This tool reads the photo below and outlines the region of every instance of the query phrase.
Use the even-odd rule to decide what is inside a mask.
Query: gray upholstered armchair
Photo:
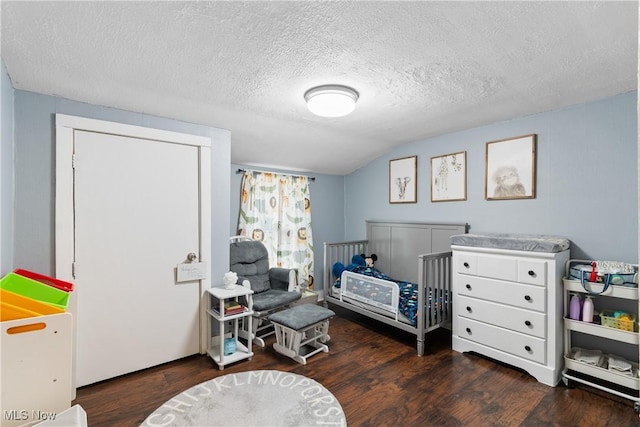
[[[266,317],[274,312],[288,307],[290,303],[300,299],[301,295],[296,285],[296,277],[295,270],[284,268],[270,268],[267,249],[262,242],[239,236],[231,237],[230,252],[230,270],[238,274],[238,283],[242,285],[245,280],[249,282],[251,288],[254,292],[253,297],[253,310],[254,310],[252,331],[247,331],[244,326],[239,334],[247,339],[252,339],[255,344],[261,347],[265,347],[264,338],[274,333],[273,327]]]

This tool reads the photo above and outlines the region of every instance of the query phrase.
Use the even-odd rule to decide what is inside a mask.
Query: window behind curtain
[[[307,177],[246,170],[244,174],[241,187],[241,200],[238,227],[238,234],[262,241],[267,248],[271,267],[293,268],[297,271],[298,281],[304,288],[305,282],[313,289],[313,243],[311,227],[311,208],[309,186]]]

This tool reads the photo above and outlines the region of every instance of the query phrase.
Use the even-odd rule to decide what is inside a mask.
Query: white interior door
[[[76,386],[81,386],[191,355],[199,352],[199,305],[201,292],[199,281],[176,284],[175,269],[178,263],[185,262],[190,252],[200,256],[199,148],[195,146],[95,132],[74,130],[74,210],[75,256],[74,271],[77,302],[76,325]]]

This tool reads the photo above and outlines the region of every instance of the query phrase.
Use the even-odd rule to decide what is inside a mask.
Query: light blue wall
[[[0,63],[0,156],[0,277],[13,270],[13,245],[14,241],[13,228],[14,180],[14,90],[3,60]]]
[[[311,186],[317,284],[321,282],[322,242],[364,238],[366,219],[469,222],[473,232],[506,232],[554,234],[568,237],[573,243],[572,256],[577,258],[614,259],[637,263],[638,247],[636,96],[635,92],[591,103],[464,131],[402,146],[346,177],[314,174],[317,179]],[[228,269],[228,236],[235,234],[239,204],[240,175],[234,171],[243,165],[230,165],[230,135],[228,131],[21,91],[14,91],[3,66],[2,71],[2,142],[1,199],[2,245],[0,254],[3,272],[18,267],[54,274],[54,198],[55,152],[54,113],[61,113],[207,136],[213,139],[212,169],[214,184],[212,188],[213,246],[212,277],[218,277]],[[538,134],[538,160],[537,198],[532,200],[484,201],[484,160],[485,142],[529,133]],[[430,203],[429,158],[457,151],[467,151],[467,201]],[[418,155],[418,204],[390,205],[388,201],[388,160],[409,155]],[[15,211],[13,207],[12,170],[15,170]],[[15,131],[15,167],[9,160],[12,156]],[[15,227],[10,226],[15,212]],[[15,237],[11,246],[11,231]]]
[[[292,171],[258,168],[258,170],[268,170],[288,174],[312,176],[316,178],[310,185],[312,226],[314,247],[315,279],[315,288],[320,290],[323,279],[322,269],[323,261],[323,242],[343,241],[344,219],[344,177],[340,176],[319,174],[309,174]],[[229,236],[236,235],[240,203],[240,193],[242,174],[236,173],[237,169],[253,169],[249,166],[231,164],[231,219],[229,231]]]
[[[345,239],[365,238],[365,219],[378,219],[446,222],[469,222],[472,232],[498,232],[547,234],[565,236],[572,241],[572,258],[617,260],[638,263],[638,208],[636,91],[602,100],[441,136],[401,146],[345,178]],[[484,197],[485,142],[533,133],[537,134],[537,195],[536,199],[487,201]],[[467,151],[467,201],[431,203],[430,198],[430,158],[460,151]],[[412,155],[418,155],[418,202],[414,204],[388,204],[388,160]]]
[[[230,170],[230,133],[225,130],[115,109],[86,104],[70,100],[23,91],[15,91],[15,254],[14,263],[16,267],[37,271],[44,274],[55,274],[54,250],[55,176],[55,114],[59,113],[210,137],[212,141],[212,251],[213,257],[211,261],[212,283],[216,284],[215,278],[221,278],[228,269],[228,242]]]

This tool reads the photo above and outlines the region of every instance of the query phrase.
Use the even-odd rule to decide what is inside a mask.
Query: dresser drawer
[[[547,262],[543,261],[523,259],[525,260],[518,260],[518,275],[517,282],[531,284],[541,286],[547,286]]]
[[[546,315],[543,313],[518,308],[462,296],[458,296],[455,307],[458,315],[464,317],[512,330],[544,339],[546,336]]]
[[[514,258],[509,258],[493,256],[487,256],[463,253],[456,253],[454,256],[454,272],[469,275],[500,279],[513,281],[517,281],[517,260]]]
[[[472,275],[476,276],[477,264],[477,256],[469,254],[463,253],[454,253],[453,260],[453,268],[455,273],[458,273]]]
[[[546,288],[542,287],[515,283],[458,274],[455,278],[456,287],[455,292],[459,295],[464,295],[479,299],[497,302],[540,312],[545,312],[546,308]]]
[[[513,281],[517,281],[518,275],[517,273],[518,269],[518,263],[517,259],[509,257],[489,256],[477,256],[476,261],[477,265],[476,270],[476,276]]]
[[[456,324],[454,332],[459,337],[465,339],[532,361],[543,364],[546,362],[546,344],[545,340],[531,336],[493,326],[459,316],[455,318]]]
[[[519,259],[507,256],[487,255],[458,254],[455,258],[454,271],[458,273],[476,276],[517,282],[531,284],[541,286],[546,286],[547,282],[547,264],[545,261],[528,259]]]

